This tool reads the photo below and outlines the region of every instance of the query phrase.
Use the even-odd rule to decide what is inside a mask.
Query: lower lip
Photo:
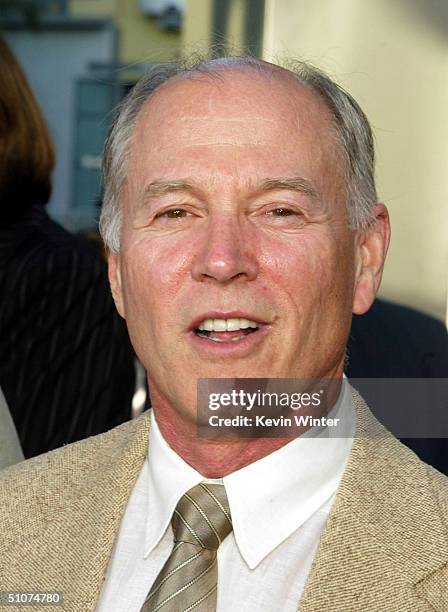
[[[243,336],[238,340],[230,340],[222,342],[218,342],[203,336],[199,336],[193,331],[189,333],[190,338],[198,352],[209,358],[217,357],[222,358],[226,356],[235,357],[244,357],[250,354],[264,339],[270,331],[270,325],[265,325],[255,331]]]

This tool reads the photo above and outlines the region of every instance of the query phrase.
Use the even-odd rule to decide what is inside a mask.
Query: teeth
[[[198,328],[199,330],[206,331],[222,332],[225,331],[236,331],[242,329],[252,328],[256,329],[260,325],[253,321],[247,319],[241,318],[231,318],[229,319],[207,319],[201,322]]]
[[[226,327],[227,331],[236,331],[241,329],[241,326],[240,319],[236,318],[231,318],[233,319],[228,319],[226,323]]]
[[[220,319],[214,319],[213,322],[213,331],[218,332],[228,331],[227,330],[227,324],[226,320]]]

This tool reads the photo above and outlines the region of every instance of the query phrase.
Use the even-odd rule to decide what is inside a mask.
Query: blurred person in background
[[[17,433],[2,391],[0,390],[0,470],[14,464],[24,459]]]
[[[370,309],[364,315],[354,315],[348,342],[345,372],[349,379],[448,379],[448,331],[442,322],[420,311],[381,299],[376,299]],[[418,454],[422,460],[448,475],[448,446],[445,438],[406,438],[391,426],[391,430],[405,444]],[[435,419],[446,410],[446,396],[442,395],[439,403],[434,399],[425,408]],[[385,407],[379,404],[385,399],[373,394],[368,397],[369,404],[374,414],[381,422]]]
[[[446,327],[440,320],[410,307],[381,299],[376,299],[369,311],[362,315],[353,317],[351,330],[347,350],[348,355],[346,373],[349,378],[448,378],[448,336]]]
[[[25,457],[30,457],[109,429],[130,418],[134,379],[133,353],[126,329],[116,312],[110,293],[105,261],[86,241],[69,233],[51,219],[45,209],[51,193],[51,175],[56,157],[47,126],[22,70],[4,41],[0,38],[0,375],[0,382],[19,435]]]

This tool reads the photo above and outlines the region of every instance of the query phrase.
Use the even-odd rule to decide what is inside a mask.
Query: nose
[[[242,227],[243,223],[229,214],[216,216],[211,215],[196,251],[192,269],[192,275],[195,280],[202,281],[213,279],[221,283],[226,283],[238,278],[244,278],[248,280],[254,280],[258,273],[259,266],[256,251],[256,241],[250,227]]]

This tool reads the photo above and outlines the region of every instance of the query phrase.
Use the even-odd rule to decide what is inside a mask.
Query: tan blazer
[[[448,479],[423,463],[381,427],[360,398],[354,394],[358,419],[358,432],[340,488],[321,540],[300,605],[300,612],[448,612]],[[0,476],[0,591],[64,591],[64,607],[53,609],[74,612],[92,612],[100,592],[115,539],[126,504],[147,452],[149,418],[145,415],[137,420],[120,426],[109,432],[63,448],[7,469]],[[8,611],[25,609],[8,606]]]

